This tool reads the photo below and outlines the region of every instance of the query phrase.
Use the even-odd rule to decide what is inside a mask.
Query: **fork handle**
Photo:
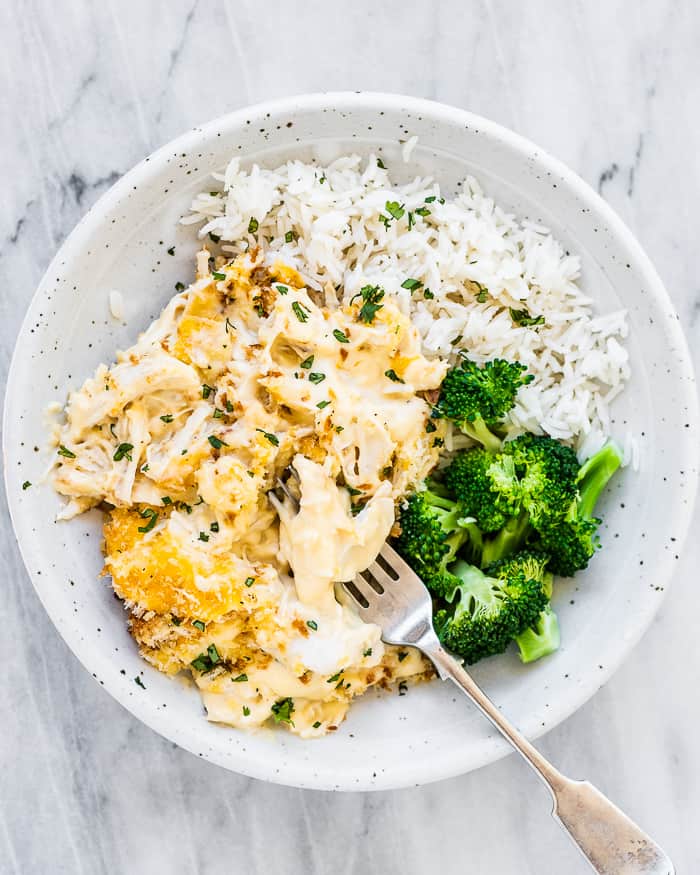
[[[666,853],[628,817],[589,782],[575,781],[564,776],[506,719],[459,662],[449,654],[436,641],[421,649],[432,661],[443,680],[449,678],[467,695],[498,730],[525,759],[550,789],[553,800],[552,815],[568,833],[596,872],[602,875],[673,875],[676,870]]]

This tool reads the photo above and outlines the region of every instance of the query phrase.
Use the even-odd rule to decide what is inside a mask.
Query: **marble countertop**
[[[54,251],[92,202],[144,155],[196,123],[265,98],[321,89],[366,89],[405,92],[456,104],[499,121],[541,144],[578,171],[617,209],[645,246],[665,281],[700,365],[700,289],[695,261],[697,224],[693,214],[700,192],[698,101],[700,97],[700,6],[671,0],[575,2],[487,0],[300,2],[90,0],[8,0],[0,5],[2,89],[4,205],[0,222],[0,366],[4,377],[23,312]],[[0,743],[0,871],[20,875],[126,873],[298,873],[423,872],[534,875],[590,871],[549,817],[547,796],[515,756],[472,774],[421,789],[371,794],[331,795],[272,786],[226,772],[172,746],[124,712],[80,667],[51,625],[28,582],[3,505],[0,532],[4,597],[0,603],[4,714]],[[541,741],[543,751],[571,775],[590,778],[640,822],[671,853],[679,872],[700,871],[700,749],[691,726],[700,724],[700,646],[688,623],[690,599],[696,600],[700,542],[692,536],[671,592],[650,632],[611,681],[588,704]]]

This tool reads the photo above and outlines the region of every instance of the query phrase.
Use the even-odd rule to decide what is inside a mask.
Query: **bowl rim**
[[[46,581],[33,572],[27,549],[19,538],[15,501],[9,487],[8,470],[11,387],[19,367],[23,344],[36,303],[42,298],[59,262],[75,257],[83,238],[99,223],[103,214],[123,198],[132,187],[141,183],[174,151],[185,152],[220,132],[244,126],[247,120],[286,113],[344,109],[376,111],[401,109],[431,118],[437,123],[462,124],[498,141],[560,177],[586,205],[606,222],[613,236],[629,249],[645,279],[647,292],[663,313],[665,331],[673,344],[690,428],[679,440],[678,458],[684,460],[689,470],[697,470],[700,459],[700,445],[693,440],[700,422],[697,394],[690,388],[695,380],[688,344],[668,293],[648,256],[629,228],[606,201],[573,170],[528,139],[495,122],[464,109],[426,99],[385,92],[343,91],[294,95],[239,108],[177,136],[140,161],[94,203],[62,243],[37,286],[19,330],[8,372],[3,413],[3,452],[5,488],[11,520],[22,559],[35,591],[57,630],[75,656],[90,674],[104,657],[71,634],[62,618],[52,611],[41,589]],[[130,699],[108,673],[100,683],[114,699],[147,726],[190,752],[233,771],[256,778],[298,787],[321,789],[372,790],[412,786],[459,775],[499,759],[511,750],[507,743],[498,737],[488,738],[451,759],[449,769],[414,762],[401,774],[399,769],[332,783],[323,772],[315,773],[304,763],[284,762],[277,771],[266,761],[251,762],[244,754],[218,751],[212,748],[202,755],[194,738],[161,720],[149,698]],[[552,729],[586,703],[615,672],[647,630],[668,591],[668,579],[660,597],[635,614],[636,625],[617,650],[605,659],[605,668],[584,678],[576,689],[576,704],[552,705],[546,727],[523,721],[520,726],[531,740]],[[683,549],[690,527],[698,488],[676,518],[678,552]]]

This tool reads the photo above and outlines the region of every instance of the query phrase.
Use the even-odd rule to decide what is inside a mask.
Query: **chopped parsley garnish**
[[[381,169],[386,170],[386,167],[384,163],[381,158],[377,157],[376,160],[377,166]]]
[[[191,661],[190,665],[198,671],[203,673],[211,671],[215,666],[222,661],[221,657],[214,643],[208,646],[207,651],[199,654],[195,659]]]
[[[293,726],[295,726],[291,717],[294,710],[294,704],[292,698],[288,697],[275,702],[272,706],[271,710],[275,723],[286,722]]]
[[[181,625],[182,621],[180,618],[174,615],[171,615],[171,621],[174,625],[179,627]]]
[[[262,433],[267,440],[274,446],[279,446],[279,438],[274,434],[268,432],[261,428],[256,428],[256,431]]]
[[[397,220],[401,219],[405,213],[404,207],[399,202],[391,201],[387,201],[385,205],[385,210],[389,213],[391,217]]]
[[[336,340],[341,343],[350,343],[349,339],[346,334],[342,331],[338,329],[333,329],[333,335]]]
[[[344,429],[345,428],[341,425],[336,425],[335,428],[336,433],[341,433]]]
[[[191,514],[192,512],[192,507],[188,504],[184,502],[180,501],[181,502],[178,502],[177,506],[179,510],[184,510],[187,514]]]
[[[416,208],[415,213],[423,217],[430,215],[430,210],[426,207],[421,207],[417,209]]]
[[[209,398],[216,391],[215,388],[210,386],[206,384],[202,384],[202,397],[205,399]]]
[[[363,657],[370,657],[372,654],[372,648],[370,647],[363,651]]]
[[[218,533],[220,529],[219,522],[215,521],[210,524],[210,531],[216,533]]]
[[[408,652],[404,651],[399,651],[397,655],[399,663],[403,662],[404,659],[409,655]]]
[[[172,500],[171,497],[167,496],[162,496],[161,500],[163,504],[163,505],[167,506],[172,504]]]
[[[141,519],[148,519],[148,523],[146,525],[138,527],[138,531],[142,533],[146,533],[153,529],[158,519],[158,513],[151,508],[146,508],[140,512]]]
[[[308,378],[311,383],[317,384],[325,380],[326,376],[325,374],[318,372],[311,372]]]
[[[479,289],[475,299],[479,303],[486,303],[489,297],[488,291],[485,287],[478,283],[476,283]]]
[[[408,230],[410,231],[415,223],[413,212],[409,211],[408,214]]]
[[[305,369],[309,369],[312,367],[314,360],[314,356],[313,354],[304,359],[300,364],[300,368]]]
[[[227,412],[229,413],[233,412],[233,404],[227,399],[225,403],[225,407]]]
[[[385,376],[389,378],[392,381],[398,383],[404,383],[405,381],[399,377],[396,373],[394,369],[390,369],[385,372]]]
[[[344,670],[345,669],[341,669],[341,670],[329,678],[328,678],[326,682],[329,683],[336,683],[339,679]]]
[[[318,627],[317,621],[313,620],[307,620],[307,626],[313,630],[313,631],[317,631]]]
[[[31,482],[27,480],[22,484],[22,487],[23,491],[24,491],[32,486]]]
[[[385,295],[385,291],[379,286],[373,286],[367,285],[360,289],[359,293],[353,296],[351,303],[356,297],[361,297],[363,302],[358,314],[359,321],[369,324],[372,323],[377,313],[383,306],[381,302]]]
[[[298,320],[303,323],[308,320],[308,314],[304,310],[299,302],[296,301],[292,303],[292,309]]]
[[[160,416],[161,421],[162,421],[167,424],[172,423],[174,418],[172,414],[167,414]]]
[[[176,291],[180,292],[184,290],[185,288],[185,284],[181,282],[177,281],[179,282],[176,282],[175,287]]]
[[[71,459],[76,459],[76,454],[71,451],[63,445],[60,445],[58,449],[58,455]]]
[[[244,585],[249,588],[250,587],[255,583],[255,578],[253,577],[247,577],[245,581],[244,580]]]
[[[423,291],[423,295],[425,299],[434,299],[434,294],[430,289],[426,287]]]
[[[323,400],[316,405],[318,409],[323,409],[328,406],[332,403],[328,400]]]
[[[426,203],[431,203],[435,201],[437,196],[433,195],[425,198],[424,201]]]
[[[213,272],[212,274],[213,278],[219,281],[227,279],[226,278],[226,274],[221,272]]]
[[[433,441],[433,446],[436,447],[443,447],[444,445],[444,439],[439,437],[435,437]]]
[[[212,415],[214,419],[219,419],[223,418],[224,414],[224,411],[219,408],[215,408],[214,412]]]
[[[243,716],[249,716],[251,712],[249,707],[244,705],[242,709]]]
[[[195,620],[191,623],[195,628],[202,632],[204,632],[206,627],[204,622],[200,620]]]
[[[401,287],[408,290],[413,291],[421,287],[423,284],[420,280],[413,278],[408,278],[402,282]]]
[[[513,322],[522,327],[528,327],[541,325],[545,324],[544,316],[540,315],[535,317],[531,316],[528,310],[526,309],[517,310],[509,307],[509,311]]]
[[[248,226],[248,234],[254,234],[258,231],[259,223],[257,219],[251,216]]]
[[[221,241],[221,236],[214,233],[213,232],[209,232],[208,236],[211,241],[216,244],[217,244]]]
[[[432,420],[429,419],[426,423],[425,429],[426,433],[431,433],[436,431],[437,427]]]
[[[199,534],[198,538],[200,541],[207,542],[209,541],[209,534],[203,531],[200,531]]]
[[[362,494],[362,490],[357,489],[349,485],[346,485],[346,489],[351,496],[355,496],[360,495]]]
[[[247,682],[248,678],[247,674],[243,673],[233,678],[232,679],[233,682]]]
[[[296,236],[294,231],[290,230],[285,233],[285,237],[284,238],[286,243],[291,243],[295,240]]]
[[[318,720],[313,723],[312,727],[315,729],[319,728],[321,725],[321,721],[318,721]]]
[[[215,449],[220,449],[224,446],[229,446],[223,441],[214,435],[210,435],[208,438],[210,445]]]
[[[209,658],[214,665],[221,662],[221,657],[217,649],[216,645],[212,643],[212,644],[208,646],[207,651]]]
[[[149,465],[147,462],[146,464],[142,465],[140,469],[140,470],[142,473],[146,473],[149,469]]]
[[[132,461],[131,451],[134,449],[133,445],[129,443],[120,443],[115,452],[113,456],[113,461],[119,461],[126,457],[127,461]]]
[[[286,295],[288,292],[288,288],[285,286],[279,284],[275,286],[276,290],[282,295]]]
[[[134,678],[135,683],[140,687],[145,690],[146,688],[141,679],[139,675]]]
[[[115,439],[115,440],[119,440],[115,430],[115,425],[114,423],[110,423],[109,428],[110,432]]]

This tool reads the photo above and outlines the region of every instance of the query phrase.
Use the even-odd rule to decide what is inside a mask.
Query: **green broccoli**
[[[444,645],[471,664],[485,657],[504,652],[510,641],[535,623],[549,601],[545,589],[546,559],[532,554],[525,553],[494,563],[482,570],[458,560],[451,571],[457,581],[452,592],[445,592],[446,601],[454,606],[450,609],[437,610],[435,626]]]
[[[557,615],[548,604],[540,614],[533,626],[527,628],[515,637],[519,650],[520,657],[523,663],[529,663],[535,661],[556,651],[560,644],[560,633]]]
[[[409,496],[400,510],[399,520],[401,531],[395,542],[395,547],[432,591],[441,594],[452,589],[455,583],[446,566],[455,559],[457,552],[469,538],[468,524],[462,521],[463,513],[458,503],[431,490],[426,490]]]
[[[599,546],[597,530],[601,520],[593,516],[595,506],[602,491],[621,464],[623,454],[614,442],[609,442],[581,466],[577,480],[578,492],[564,516],[546,515],[538,521],[537,530],[539,537],[538,547],[550,556],[549,567],[553,573],[568,577],[585,568]]]
[[[500,459],[479,446],[458,454],[444,471],[443,480],[445,486],[461,505],[465,515],[472,516],[480,530],[485,533],[499,531],[506,523],[509,518],[519,512],[519,491],[513,459],[509,457]]]
[[[480,443],[489,451],[496,452],[501,448],[501,438],[492,430],[498,427],[513,406],[518,389],[532,381],[533,375],[523,375],[527,368],[518,362],[510,362],[500,359],[495,359],[480,366],[466,358],[461,363],[447,372],[442,384],[439,398],[432,415],[452,420],[464,433]]]

